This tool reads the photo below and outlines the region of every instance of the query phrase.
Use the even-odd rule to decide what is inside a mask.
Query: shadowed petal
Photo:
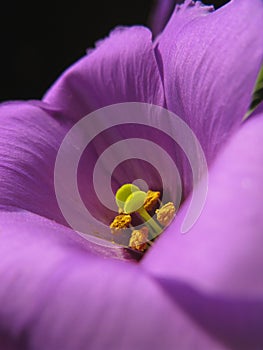
[[[70,118],[76,120],[99,108],[116,103],[125,102],[145,102],[160,105],[164,105],[163,89],[152,45],[152,34],[147,28],[141,27],[133,27],[129,28],[118,28],[113,31],[108,38],[100,42],[95,49],[66,71],[51,88],[43,99],[52,105],[61,107]]]
[[[29,348],[41,350],[104,349],[194,349],[223,349],[224,347],[211,338],[176,305],[166,295],[156,282],[144,274],[138,266],[122,262],[96,258],[90,254],[84,242],[74,239],[69,230],[33,214],[19,213],[0,213],[1,230],[0,241],[0,276],[1,280],[0,291],[0,343],[13,344],[15,349]]]
[[[171,226],[148,253],[143,262],[145,267],[158,274],[171,277],[182,278],[203,288],[234,295],[247,296],[262,296],[263,288],[263,280],[262,275],[263,263],[262,248],[263,240],[262,229],[263,225],[262,204],[263,150],[262,143],[263,121],[263,114],[254,117],[247,121],[235,135],[219,156],[210,172],[210,180],[207,203],[199,219],[193,228],[185,235],[180,234],[180,226],[185,214],[187,203]]]
[[[223,7],[214,12],[210,7],[203,6],[200,2],[195,3],[187,0],[181,6],[177,6],[171,19],[156,43],[156,52],[163,75],[167,107],[186,121],[196,134],[204,149],[209,162],[213,159],[219,147],[227,138],[230,132],[240,124],[250,104],[254,86],[263,58],[263,37],[260,33],[262,28],[263,18],[263,2],[259,0],[252,1],[242,0],[233,0]]]
[[[224,296],[224,294],[210,293],[205,293],[186,284],[173,279],[159,278],[160,284],[167,295],[177,305],[178,305],[201,326],[210,334],[216,337],[226,344],[226,348],[244,350],[261,349],[263,345],[262,325],[263,319],[263,297],[252,298],[235,296],[235,297]]]
[[[159,34],[161,33],[169,19],[176,4],[177,3],[179,3],[179,1],[173,0],[157,0],[150,19],[150,23],[152,30],[153,34],[155,37]]]

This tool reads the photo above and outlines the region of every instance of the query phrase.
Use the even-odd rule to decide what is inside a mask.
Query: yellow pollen
[[[115,217],[113,221],[110,225],[111,231],[113,233],[115,233],[121,230],[128,228],[131,222],[131,216],[126,214],[120,214]]]
[[[147,193],[147,196],[144,203],[144,208],[146,211],[150,211],[154,209],[155,205],[158,203],[160,196],[160,192],[158,191],[153,191],[149,190]]]
[[[148,233],[149,231],[147,227],[143,227],[139,230],[134,230],[132,233],[129,243],[129,247],[130,247],[135,250],[141,251],[142,252],[146,250],[148,246],[147,243],[148,237]]]
[[[175,215],[176,211],[174,204],[171,202],[169,202],[167,203],[159,209],[156,210],[157,218],[158,222],[165,227],[169,225],[173,219]]]

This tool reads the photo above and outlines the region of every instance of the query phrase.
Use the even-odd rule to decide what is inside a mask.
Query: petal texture
[[[71,124],[63,119],[58,109],[51,108],[48,104],[37,101],[31,101],[27,102],[13,102],[0,105],[0,117],[1,121],[0,132],[0,189],[1,193],[0,200],[0,210],[15,211],[29,211],[50,219],[62,224],[69,226],[69,224],[61,213],[56,196],[54,184],[54,170],[57,153],[61,143]],[[136,261],[141,256],[130,251],[108,243],[108,249],[101,246],[102,242],[96,243],[89,242],[90,247],[98,253],[104,256],[129,260],[132,256]],[[91,164],[96,157],[96,153],[92,145],[89,149],[86,163]],[[88,192],[87,196],[89,199],[84,197],[89,206],[93,206]],[[86,183],[86,179],[81,178],[79,182],[83,188]],[[103,208],[98,215],[100,219],[103,218]],[[71,209],[73,211],[75,203],[73,198],[73,203]],[[65,183],[65,197],[66,195],[67,187]],[[69,199],[70,204],[72,200],[72,195]],[[113,240],[111,234],[109,240]],[[64,169],[67,173],[68,168]]]
[[[69,127],[67,123],[61,119],[61,115],[56,109],[52,109],[46,104],[36,101],[31,102],[18,102],[2,104],[0,107],[0,118],[1,122],[0,131],[0,192],[1,190],[0,205],[3,207],[13,207],[31,211],[60,222],[64,222],[58,207],[54,190],[54,166],[57,151],[61,142]]]
[[[225,148],[216,161],[210,173],[210,182],[207,202],[202,214],[194,227],[185,235],[180,234],[180,226],[185,214],[186,208],[182,209],[174,223],[165,233],[151,250],[143,262],[145,268],[162,278],[170,280],[174,278],[186,281],[207,293],[207,310],[216,325],[216,331],[222,330],[222,317],[230,321],[226,323],[225,335],[230,343],[238,348],[261,348],[263,344],[262,334],[259,330],[262,324],[263,286],[262,270],[263,266],[262,248],[263,240],[262,230],[263,226],[262,205],[263,150],[262,146],[263,114],[253,117],[245,123]],[[219,302],[218,306],[226,305],[220,310],[211,302],[211,298]]]
[[[223,345],[212,339],[177,306],[167,296],[155,281],[143,273],[139,266],[122,262],[96,258],[90,254],[83,242],[74,240],[69,230],[33,214],[19,213],[0,213],[1,226],[0,245],[0,260],[0,344],[13,345],[13,349],[46,349],[53,350],[62,349],[66,350],[97,349],[175,349],[224,349]]]
[[[263,58],[263,36],[259,35],[263,21],[263,2],[259,0],[252,1],[242,0],[233,0],[223,7],[213,12],[211,7],[204,6],[200,3],[187,0],[184,4],[177,6],[167,26],[156,42],[156,52],[163,75],[167,107],[186,121],[196,134],[203,147],[209,162],[213,159],[220,145],[225,141],[232,130],[237,128],[249,107],[254,86]]]
[[[98,44],[96,49],[92,51],[66,71],[51,88],[43,99],[52,105],[58,106],[63,109],[67,116],[75,120],[79,119],[92,111],[102,107],[116,103],[125,102],[145,102],[160,105],[164,105],[163,89],[161,80],[152,45],[152,34],[147,28],[141,27],[133,27],[129,28],[118,28],[113,31],[108,38]]]
[[[171,226],[146,256],[144,262],[147,267],[166,276],[182,277],[204,288],[219,290],[226,293],[238,293],[243,296],[248,294],[261,296],[263,291],[263,281],[261,271],[263,267],[263,260],[261,252],[263,219],[261,214],[262,198],[262,183],[263,169],[262,165],[263,155],[262,139],[263,123],[263,113],[248,120],[235,135],[220,155],[210,172],[210,179],[207,202],[205,207],[199,219],[193,228],[185,235],[180,234],[180,225],[186,210],[187,203]]]
[[[262,231],[263,224],[261,212],[262,192],[260,192],[263,173],[262,163],[263,157],[262,145],[263,113],[247,121],[228,144],[220,155],[210,172],[210,179],[208,196],[205,208],[195,226],[185,235],[180,234],[180,225],[186,210],[187,203],[171,226],[147,255],[143,263],[167,276],[178,276],[190,278],[192,282],[206,288],[220,288],[224,291],[255,294],[262,295],[263,287],[263,280],[260,273],[263,263],[261,251]]]

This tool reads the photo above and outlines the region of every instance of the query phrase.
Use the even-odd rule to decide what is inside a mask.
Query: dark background
[[[32,2],[24,0],[1,3],[0,14],[1,51],[0,60],[0,101],[19,99],[40,99],[46,90],[63,71],[76,60],[85,54],[86,48],[93,47],[95,41],[108,35],[109,31],[118,25],[125,25],[142,24],[147,25],[151,8],[152,8],[155,0],[136,0],[128,1],[112,0],[96,1],[84,0],[80,1],[76,0],[69,2],[52,2],[46,1],[42,2],[36,1]],[[228,0],[215,0],[203,2],[220,6]]]

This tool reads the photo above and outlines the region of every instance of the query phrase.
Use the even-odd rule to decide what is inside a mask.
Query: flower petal
[[[207,203],[199,219],[193,228],[185,235],[180,234],[180,227],[185,215],[188,204],[180,211],[175,221],[159,239],[146,256],[142,263],[147,270],[160,277],[167,293],[179,303],[174,280],[182,280],[201,290],[199,293],[189,290],[193,302],[189,303],[181,298],[181,305],[208,330],[219,335],[227,342],[239,349],[254,349],[263,347],[261,327],[263,320],[262,314],[263,302],[262,298],[263,290],[263,260],[262,251],[263,239],[262,230],[263,226],[262,207],[263,150],[262,143],[263,121],[263,114],[253,117],[245,123],[218,157],[211,171]]]
[[[223,343],[225,343],[227,349],[237,349],[241,350],[254,349],[261,349],[263,345],[262,325],[263,319],[263,302],[262,298],[234,297],[226,296],[222,294],[212,293],[206,293],[186,284],[173,279],[160,278],[160,283],[163,289],[169,297],[195,320],[201,326],[210,334],[218,338]]]
[[[157,0],[151,16],[150,21],[151,26],[154,37],[155,37],[160,33],[161,33],[168,21],[173,11],[176,4],[177,3],[179,3],[179,1],[173,0]]]
[[[147,255],[143,262],[146,267],[161,275],[185,279],[203,288],[233,294],[262,296],[263,288],[263,280],[262,276],[263,260],[261,248],[263,243],[262,229],[263,225],[262,208],[262,184],[263,170],[262,166],[263,154],[262,140],[263,122],[263,114],[254,117],[247,121],[235,135],[217,159],[211,171],[207,203],[199,219],[193,228],[185,235],[180,235],[180,225],[184,217],[187,205],[183,208],[174,222]]]
[[[57,151],[62,140],[69,127],[67,123],[61,120],[61,115],[58,110],[52,109],[46,104],[35,101],[30,102],[17,102],[2,104],[0,107],[0,117],[1,121],[0,132],[0,189],[1,193],[0,202],[0,207],[13,207],[31,211],[60,222],[64,222],[56,201],[53,182],[55,160]]]
[[[118,28],[113,31],[108,38],[100,42],[96,49],[83,58],[66,71],[51,88],[43,99],[52,105],[58,106],[63,109],[70,118],[77,120],[91,112],[102,107],[116,103],[125,102],[145,102],[160,105],[164,105],[163,89],[161,80],[153,49],[151,32],[147,28],[141,27],[133,27],[129,28]]]
[[[0,342],[13,343],[15,349],[27,348],[56,350],[61,349],[67,350],[76,349],[140,349],[157,348],[168,349],[177,347],[181,349],[203,348],[223,349],[222,345],[211,339],[170,300],[150,277],[145,275],[138,265],[105,259],[101,259],[91,255],[82,241],[74,241],[69,229],[29,213],[0,213],[1,230],[0,241],[0,276],[1,280],[0,291]]]
[[[166,100],[168,109],[174,112],[187,122],[196,134],[202,145],[209,162],[213,159],[218,149],[227,138],[230,132],[237,128],[249,107],[254,86],[263,58],[263,36],[259,34],[262,28],[263,16],[263,2],[259,0],[252,1],[242,0],[233,0],[223,7],[214,12],[210,7],[203,6],[200,2],[195,3],[190,0],[186,0],[183,5],[177,6],[171,19],[156,43],[156,52],[163,75]]]
[[[109,179],[108,192],[100,198],[94,184],[94,169],[100,155],[113,143],[129,137],[142,137],[146,139],[150,128],[142,126],[126,127],[121,125],[115,129],[110,128],[103,133],[99,133],[87,147],[87,132],[80,127],[75,138],[84,143],[84,152],[79,163],[74,150],[79,147],[74,140],[67,142],[67,152],[61,168],[56,173],[60,187],[54,186],[56,157],[59,148],[64,137],[71,125],[62,118],[59,109],[51,109],[50,105],[42,102],[32,101],[31,102],[9,103],[1,105],[0,114],[2,123],[0,129],[0,173],[1,179],[0,188],[1,192],[0,203],[0,208],[27,210],[65,225],[70,226],[75,230],[92,235],[99,236],[109,241],[114,238],[117,243],[127,246],[129,241],[129,236],[112,237],[109,226],[117,212],[117,208],[112,190],[111,183],[115,192],[124,182],[131,182],[139,178],[145,179],[152,189],[161,189],[162,183],[156,169],[144,161],[134,160],[134,153],[124,155],[128,162],[121,163],[114,151],[112,157],[117,159],[117,168],[111,167],[111,159],[107,159],[99,175],[96,179],[96,183],[99,188],[106,188],[107,178]],[[152,146],[143,144],[144,150],[143,155],[147,156],[147,161],[154,159]],[[109,197],[113,203],[112,210],[106,207],[103,201]],[[159,136],[158,132],[148,137],[158,144]],[[133,143],[133,148],[140,152],[140,146],[137,139]],[[169,141],[165,137],[162,141],[163,146],[168,149]],[[123,140],[129,144],[120,147],[121,152],[130,145],[129,140]],[[168,183],[172,188],[174,176],[171,176]],[[73,168],[73,179],[67,176]],[[72,158],[77,165],[75,168],[71,162]],[[80,200],[76,201],[79,193]],[[62,199],[64,207],[60,205]],[[129,111],[132,120],[133,114]],[[75,183],[76,179],[77,189],[75,189]],[[163,164],[159,161],[157,165]],[[59,203],[57,199],[61,199]]]
[[[56,158],[58,150],[65,135],[72,125],[61,117],[61,112],[57,109],[51,108],[48,104],[38,101],[31,101],[29,102],[17,102],[5,103],[0,106],[0,117],[1,121],[0,132],[0,190],[1,194],[0,199],[0,210],[17,211],[26,210],[56,221],[69,227],[70,224],[62,214],[58,203],[54,185],[54,171]],[[65,188],[63,194],[68,200],[68,204],[72,213],[76,206],[74,193],[67,197],[68,190],[66,181],[63,182]],[[88,154],[86,158],[89,165],[96,157],[96,153],[92,145],[88,149]],[[93,203],[84,196],[84,200],[96,211],[98,204],[94,201]],[[81,176],[78,182],[82,187],[87,186],[86,177]],[[98,213],[98,217],[102,218],[104,213],[103,210]],[[93,226],[93,231],[89,230],[90,235],[95,230]],[[69,146],[74,148],[74,144]],[[112,240],[112,234],[109,239]],[[112,244],[107,243],[109,247]],[[85,196],[89,197],[89,193]],[[65,171],[68,171],[67,166]],[[91,178],[90,182],[93,183]]]

